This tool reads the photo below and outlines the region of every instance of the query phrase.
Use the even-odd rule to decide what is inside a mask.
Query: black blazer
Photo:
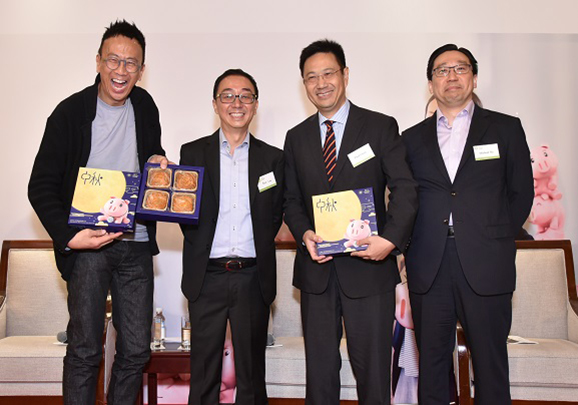
[[[293,284],[306,293],[321,293],[327,288],[332,262],[319,264],[311,259],[302,241],[303,234],[309,229],[314,230],[312,195],[369,187],[373,187],[379,234],[402,249],[406,246],[417,210],[417,187],[405,159],[405,148],[400,139],[397,122],[391,117],[375,112],[363,109],[351,104],[350,110],[335,170],[334,180],[331,188],[325,175],[317,114],[312,115],[300,124],[288,131],[285,144],[285,167],[286,181],[285,204],[285,220],[297,242],[297,251]],[[378,294],[393,290],[399,279],[395,257],[391,255],[379,263],[341,254],[333,259],[342,289],[350,297],[355,298]],[[354,169],[347,155],[368,143],[376,156]],[[391,190],[389,205],[386,211],[385,196],[386,186]]]
[[[441,262],[446,242],[449,216],[452,211],[456,243],[461,264],[470,286],[480,295],[490,295],[511,292],[515,289],[515,261],[516,249],[514,239],[527,218],[533,202],[533,180],[529,150],[521,123],[519,119],[475,106],[470,129],[461,161],[453,185],[450,180],[440,150],[437,138],[437,120],[435,115],[405,131],[402,137],[407,149],[409,163],[419,186],[419,199],[420,207],[406,258],[409,289],[417,293],[426,293],[431,286]],[[494,144],[498,145],[500,159],[476,161],[473,149],[475,145]]]
[[[276,293],[276,260],[274,239],[282,222],[282,209],[284,176],[283,171],[284,163],[282,151],[263,142],[251,135],[249,150],[249,184],[250,204],[260,286],[264,301],[268,305],[274,300]],[[219,209],[220,183],[220,159],[219,130],[212,135],[186,144],[181,147],[180,163],[184,165],[201,166],[205,168],[199,221],[197,225],[181,225],[184,236],[182,291],[189,301],[195,301],[200,294],[214,236]],[[261,193],[258,188],[259,177],[273,171],[278,185]]]

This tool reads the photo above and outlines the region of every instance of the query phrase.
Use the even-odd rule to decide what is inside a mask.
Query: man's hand
[[[122,232],[108,233],[103,229],[96,230],[90,229],[83,229],[74,236],[69,242],[67,246],[71,249],[78,250],[92,249],[95,250],[100,248],[110,243],[115,239],[122,235]]]
[[[318,256],[316,243],[324,242],[323,240],[319,235],[315,234],[312,230],[307,230],[303,235],[303,241],[312,259],[312,260],[316,261],[321,264],[333,259],[332,256]]]
[[[358,251],[351,253],[351,256],[354,256],[362,258],[366,260],[373,260],[378,261],[383,260],[390,254],[393,249],[395,249],[395,245],[388,240],[379,236],[371,236],[369,237],[358,241],[358,245],[367,245],[367,249],[363,251]]]
[[[171,161],[168,160],[165,156],[159,155],[153,155],[148,159],[148,163],[152,163],[159,164],[162,169],[166,168],[168,164],[175,165],[175,163]]]

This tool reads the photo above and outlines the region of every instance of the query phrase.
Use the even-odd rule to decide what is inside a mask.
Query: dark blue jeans
[[[142,371],[150,356],[150,347],[153,295],[153,265],[148,243],[116,241],[96,251],[84,251],[79,253],[72,273],[67,285],[68,291],[68,307],[70,318],[67,329],[68,345],[64,360],[63,393],[65,405],[95,403],[96,389],[99,365],[102,358],[102,339],[104,326],[106,299],[109,287],[112,295],[113,323],[117,333],[116,352],[108,394],[108,404],[134,404],[142,382]]]

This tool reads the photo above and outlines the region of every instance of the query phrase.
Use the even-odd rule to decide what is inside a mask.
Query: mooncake
[[[156,167],[154,168],[150,168],[148,173],[147,182],[147,186],[149,187],[162,188],[166,188],[170,187],[171,181],[172,170],[169,168],[164,169]]]
[[[198,182],[198,174],[196,171],[177,170],[175,173],[174,189],[178,190],[187,191],[196,191]]]
[[[165,211],[168,206],[169,197],[169,193],[165,191],[157,190],[152,190],[148,189],[145,193],[143,204],[143,208],[151,210]]]
[[[182,193],[174,193],[172,197],[171,208],[171,212],[182,213],[193,213],[195,209],[195,205],[196,197],[194,194]]]

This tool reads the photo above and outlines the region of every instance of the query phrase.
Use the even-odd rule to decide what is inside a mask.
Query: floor
[[[62,405],[62,397],[4,397],[0,396],[0,405]],[[304,405],[304,399],[269,399],[269,405]],[[576,404],[576,402],[571,402],[573,403],[556,401],[548,402],[538,402],[513,400],[511,405],[537,405],[541,404],[554,405],[561,405]],[[341,405],[357,405],[357,401],[341,401]]]
[[[0,405],[62,405],[62,397],[50,397],[46,396],[42,397],[4,397],[0,396]],[[269,405],[304,405],[304,399],[269,399]],[[341,405],[357,405],[357,401],[341,401]]]

